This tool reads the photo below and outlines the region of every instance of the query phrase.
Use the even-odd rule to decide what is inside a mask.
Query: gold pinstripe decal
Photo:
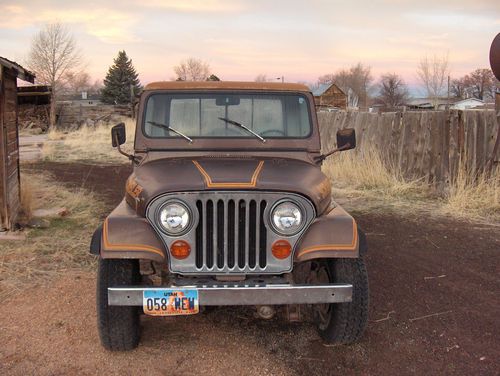
[[[228,182],[214,183],[210,176],[202,166],[198,162],[193,160],[192,162],[197,168],[204,178],[207,188],[252,188],[256,186],[257,180],[260,173],[263,167],[264,161],[260,161],[255,170],[253,174],[250,182],[234,182],[236,183]]]
[[[304,249],[295,257],[299,258],[304,255],[311,252],[318,251],[326,251],[330,250],[335,251],[355,251],[357,247],[358,239],[357,225],[354,219],[352,219],[353,225],[353,231],[352,240],[351,244],[326,244],[314,246]]]
[[[163,258],[165,257],[163,252],[157,248],[146,245],[134,244],[120,244],[116,243],[112,244],[109,242],[108,235],[108,219],[105,219],[103,226],[103,241],[105,250],[112,251],[128,251],[126,250],[135,251],[142,251],[149,252],[161,255]]]

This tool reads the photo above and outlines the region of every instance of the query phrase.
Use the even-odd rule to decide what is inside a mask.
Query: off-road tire
[[[329,304],[329,320],[327,324],[320,325],[317,316],[315,316],[318,332],[325,342],[332,344],[350,344],[356,342],[362,337],[368,321],[369,297],[369,288],[367,272],[365,266],[364,259],[361,255],[360,258],[352,259],[331,259],[322,261],[329,272],[330,283],[348,283],[353,285],[352,302],[346,303]]]
[[[140,280],[139,264],[137,260],[126,260],[104,259],[99,258],[96,301],[97,303],[97,321],[99,334],[103,347],[112,351],[120,351],[131,350],[137,347],[140,339],[140,320],[138,307],[132,306],[108,306],[108,300],[107,289],[114,286],[137,285]]]

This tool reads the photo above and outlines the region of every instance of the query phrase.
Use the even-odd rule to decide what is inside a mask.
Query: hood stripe
[[[258,177],[264,165],[264,161],[260,161],[255,169],[250,182],[227,182],[213,183],[212,179],[205,169],[201,166],[199,162],[192,160],[193,163],[204,178],[205,182],[207,188],[254,188],[256,185]]]

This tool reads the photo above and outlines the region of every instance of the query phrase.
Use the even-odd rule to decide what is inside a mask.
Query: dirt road
[[[217,374],[236,375],[309,375],[324,374],[399,375],[410,374],[497,375],[500,368],[499,274],[500,227],[473,224],[444,218],[428,218],[418,214],[408,215],[367,213],[355,215],[368,236],[369,252],[367,259],[371,288],[370,324],[361,343],[352,346],[324,347],[310,324],[288,324],[277,319],[266,321],[254,319],[252,310],[239,308],[218,309],[192,317],[160,319],[143,317],[143,339],[138,349],[128,353],[110,353],[103,350],[98,341],[95,322],[94,291],[94,273],[63,274],[49,287],[35,287],[0,306],[0,374],[64,375],[68,374],[171,375]],[[107,205],[111,206],[120,200],[123,181],[127,175],[128,167],[105,167],[78,165],[44,164],[42,168],[51,170],[61,182],[86,187],[102,194]]]

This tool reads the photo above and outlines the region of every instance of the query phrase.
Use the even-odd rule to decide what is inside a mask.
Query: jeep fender
[[[364,233],[359,229],[355,220],[341,206],[337,206],[325,215],[315,219],[297,244],[294,255],[294,262],[297,263],[313,259],[324,258],[357,258],[366,251],[366,241]]]
[[[157,235],[155,231],[151,226],[147,219],[138,216],[132,208],[123,200],[105,220],[103,224],[96,229],[92,238],[90,249],[90,253],[98,255],[104,259],[145,259],[162,263],[165,262],[167,253],[164,245]]]

